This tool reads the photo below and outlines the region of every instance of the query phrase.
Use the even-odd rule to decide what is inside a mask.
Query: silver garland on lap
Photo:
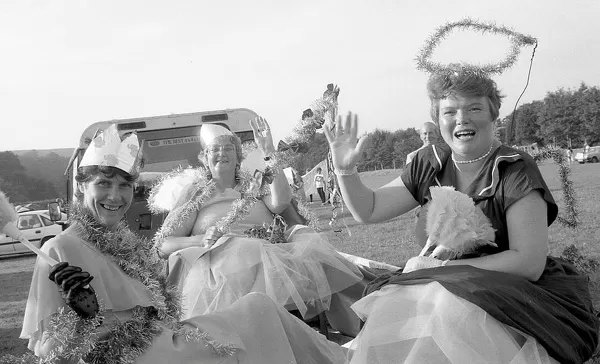
[[[133,315],[132,319],[117,323],[111,327],[109,333],[100,340],[97,335],[104,311],[103,306],[95,319],[82,319],[70,310],[61,310],[52,316],[47,330],[52,338],[61,343],[43,362],[53,364],[59,357],[82,359],[87,363],[100,364],[132,364],[151,345],[154,338],[161,333],[165,326],[188,341],[201,343],[210,347],[213,353],[220,356],[232,355],[237,351],[232,345],[220,343],[211,339],[210,335],[195,328],[190,328],[178,322],[181,316],[180,295],[176,288],[166,283],[165,275],[166,263],[158,257],[150,242],[139,237],[129,230],[125,223],[121,222],[113,233],[101,225],[86,211],[76,204],[71,207],[72,214],[70,223],[75,223],[82,239],[93,244],[96,248],[115,263],[129,276],[143,283],[151,294],[151,307],[135,307],[132,311]]]

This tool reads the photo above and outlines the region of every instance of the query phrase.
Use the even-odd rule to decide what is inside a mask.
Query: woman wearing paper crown
[[[122,141],[115,127],[111,126],[95,139],[86,152],[78,171],[77,180],[79,190],[69,228],[45,244],[42,250],[54,259],[64,262],[53,269],[41,259],[36,262],[21,335],[29,340],[29,349],[48,363],[95,363],[338,363],[344,360],[340,347],[330,342],[287,312],[276,306],[266,295],[255,293],[241,297],[234,305],[220,312],[179,321],[181,312],[178,291],[165,281],[165,262],[158,257],[153,246],[127,229],[123,218],[133,199],[133,185],[137,178],[136,159],[139,144],[135,134]],[[100,311],[91,318],[77,314],[66,306],[59,292],[90,281],[100,302]]]
[[[273,166],[275,175],[272,183],[265,182],[257,198],[250,197],[247,186],[252,177],[239,170],[242,157],[240,140],[224,127],[206,124],[201,130],[204,162],[209,169],[196,172],[200,175],[181,194],[178,202],[169,214],[156,238],[158,248],[165,258],[169,257],[170,279],[181,287],[186,317],[217,311],[228,307],[249,292],[264,292],[283,308],[299,310],[303,318],[309,318],[330,307],[332,296],[360,281],[363,276],[356,267],[340,255],[310,227],[297,225],[280,232],[287,243],[278,245],[247,232],[254,227],[272,223],[275,215],[290,207],[291,190],[281,167]],[[268,124],[261,117],[251,122],[256,142],[262,158],[269,159],[274,150]],[[151,204],[161,198],[163,185],[170,191],[172,183],[164,181],[150,197]],[[235,222],[227,227],[223,227],[223,221]],[[331,315],[340,312],[331,306]],[[238,207],[249,201],[253,202],[242,208]],[[335,304],[340,302],[334,297]]]
[[[403,271],[379,277],[368,286],[364,297],[352,307],[366,323],[353,343],[352,363],[582,363],[591,356],[598,343],[599,322],[594,313],[586,277],[578,274],[570,263],[548,256],[548,227],[557,217],[558,208],[536,164],[528,154],[503,145],[493,138],[493,124],[498,116],[502,98],[495,82],[481,69],[469,65],[446,67],[425,67],[432,72],[427,87],[431,105],[430,113],[448,147],[430,146],[418,152],[400,178],[374,191],[365,186],[356,172],[356,166],[365,145],[365,138],[357,139],[357,117],[349,115],[344,122],[338,118],[335,133],[325,129],[344,200],[355,218],[362,222],[379,222],[401,215],[420,205],[425,205],[432,200],[431,186],[451,186],[472,198],[496,229],[494,242],[484,243],[472,254],[453,260],[443,260],[424,255],[409,259]],[[443,243],[448,247],[455,246],[447,235],[430,232],[431,246]],[[457,219],[446,225],[463,225],[461,213],[432,215],[434,219]],[[467,20],[457,24],[463,27],[477,24]],[[452,27],[447,25],[438,32],[438,37]],[[486,32],[499,28],[481,25]],[[423,52],[428,58],[433,49],[427,48]],[[440,40],[435,38],[430,45],[437,45]]]

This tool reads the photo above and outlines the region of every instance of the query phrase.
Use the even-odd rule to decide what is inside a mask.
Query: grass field
[[[414,215],[410,213],[385,223],[366,225],[358,225],[345,209],[340,215],[349,227],[337,234],[327,224],[331,216],[331,208],[320,203],[310,204],[318,214],[323,231],[338,250],[363,257],[396,265],[400,265],[410,257],[419,253],[420,249],[414,242],[413,236],[414,224]],[[572,178],[577,196],[579,215],[581,225],[576,229],[565,228],[556,223],[550,228],[550,254],[560,256],[565,248],[571,244],[575,245],[585,258],[600,259],[600,164],[572,165]],[[18,339],[35,259],[31,257],[20,258],[0,259],[0,354],[8,354],[19,355],[26,352],[26,341]],[[556,166],[551,163],[544,163],[540,168],[562,212],[563,200]],[[379,187],[401,174],[397,169],[362,173],[362,180],[371,187]],[[590,272],[592,292],[596,308],[600,308],[599,272]],[[588,361],[588,364],[600,364],[600,360]]]

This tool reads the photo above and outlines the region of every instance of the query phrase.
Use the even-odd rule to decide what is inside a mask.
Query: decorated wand
[[[22,232],[16,227],[16,221],[18,216],[13,205],[8,200],[4,193],[0,190],[0,231],[12,238],[19,241],[52,266],[54,266],[59,263],[34,245],[30,241],[24,237]]]
[[[17,228],[16,223],[18,216],[13,205],[9,201],[4,193],[0,190],[0,231],[20,242],[35,253],[52,267],[52,277],[55,272],[68,267],[68,262],[59,262],[52,258],[35,246],[23,236],[22,232]],[[99,310],[99,306],[95,292],[92,287],[88,284],[91,279],[90,277],[87,281],[83,281],[76,283],[66,292],[61,289],[61,295],[69,307],[71,307],[80,317],[87,318],[92,318],[96,316]]]

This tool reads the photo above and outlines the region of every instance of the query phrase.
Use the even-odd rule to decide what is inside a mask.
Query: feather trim
[[[454,187],[444,186],[434,186],[430,188],[431,198],[427,208],[427,219],[426,228],[429,239],[434,247],[432,256],[441,259],[456,259],[466,254],[476,252],[479,247],[486,245],[496,246],[495,241],[495,232],[489,219],[484,215],[483,211],[476,206],[471,198],[465,194],[455,190]]]

